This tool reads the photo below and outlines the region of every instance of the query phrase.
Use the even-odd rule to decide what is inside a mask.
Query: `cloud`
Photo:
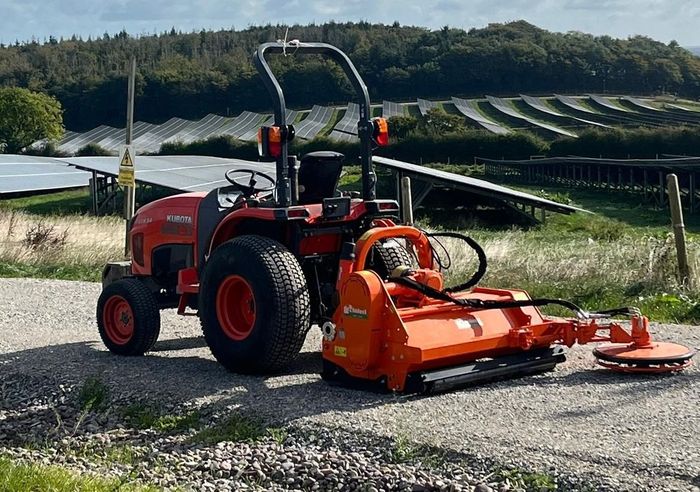
[[[166,31],[172,27],[185,31],[236,27],[243,28],[249,25],[270,23],[277,24],[357,20],[423,26],[436,29],[446,25],[465,28],[481,27],[489,23],[524,19],[543,28],[559,31],[573,30],[624,37],[636,34],[646,35],[665,41],[673,39],[688,45],[700,44],[700,33],[696,27],[700,8],[693,0],[500,0],[345,0],[338,2],[323,0],[185,0],[107,0],[100,2],[92,0],[2,0],[4,15],[0,17],[0,41],[7,43],[15,40],[44,39],[50,35],[67,37],[73,34],[98,36],[105,32],[117,32],[123,29],[135,34]]]

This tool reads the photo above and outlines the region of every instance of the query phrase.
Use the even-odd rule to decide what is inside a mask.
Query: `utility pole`
[[[128,95],[127,106],[125,151],[120,160],[120,176],[121,178],[122,168],[128,163],[127,160],[131,160],[131,179],[125,180],[124,187],[124,199],[125,237],[125,256],[129,256],[130,252],[129,231],[129,226],[135,211],[135,192],[136,188],[135,175],[135,170],[133,164],[135,157],[132,147],[133,129],[133,122],[135,95],[136,58],[132,57],[130,66],[130,70],[128,84]]]

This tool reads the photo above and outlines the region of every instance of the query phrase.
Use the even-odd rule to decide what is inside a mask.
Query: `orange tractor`
[[[564,346],[594,342],[613,342],[594,349],[599,363],[612,369],[629,372],[679,371],[690,364],[694,351],[680,345],[652,341],[646,318],[630,307],[589,314],[568,301],[530,298],[526,292],[476,287],[486,270],[485,253],[473,239],[457,233],[430,233],[398,224],[398,202],[376,199],[372,147],[388,143],[387,123],[382,119],[371,119],[368,90],[349,58],[335,47],[319,43],[269,43],[261,45],[252,58],[275,104],[275,125],[259,129],[259,150],[270,163],[245,162],[225,174],[231,185],[205,193],[188,193],[161,199],[139,209],[130,226],[131,261],[107,264],[103,276],[103,291],[97,304],[97,322],[102,340],[112,353],[139,356],[152,349],[159,335],[161,310],[175,307],[180,315],[198,314],[205,338],[215,358],[229,370],[246,373],[269,373],[282,370],[297,356],[311,326],[322,328],[323,379],[348,383],[371,383],[392,391],[429,392],[487,380],[550,370],[565,359]],[[288,154],[288,145],[294,136],[294,127],[287,124],[284,95],[264,55],[286,53],[326,55],[341,65],[357,94],[360,111],[358,129],[361,150],[362,194],[337,192],[344,156],[334,152],[315,152],[298,159]],[[439,242],[446,236],[472,249],[480,261],[477,272],[466,283],[445,288]],[[573,310],[574,319],[545,317],[538,308],[553,304]],[[630,329],[609,319],[616,315],[631,317]]]

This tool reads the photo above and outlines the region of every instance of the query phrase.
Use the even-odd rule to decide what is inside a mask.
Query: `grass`
[[[100,411],[106,407],[109,397],[109,392],[108,388],[104,382],[98,378],[94,377],[90,377],[85,380],[78,391],[78,400],[82,411]]]
[[[388,458],[390,462],[398,464],[409,463],[419,463],[430,468],[437,468],[444,464],[448,461],[445,450],[414,442],[400,434],[394,441],[389,450],[389,454]]]
[[[498,481],[506,482],[513,488],[523,489],[527,491],[540,492],[557,491],[557,484],[553,477],[545,473],[537,472],[530,472],[520,469],[505,469],[497,471],[495,475]]]
[[[6,457],[0,457],[0,490],[7,492],[41,492],[45,491],[58,492],[106,492],[125,491],[142,492],[159,490],[153,487],[126,484],[116,479],[110,480],[86,474],[77,475],[68,470],[59,467],[17,463]]]
[[[123,258],[123,248],[124,222],[116,217],[96,217],[77,215],[46,216],[30,214],[26,211],[4,207],[0,209],[0,277],[35,277],[60,279],[98,281],[105,262]],[[36,237],[44,237],[43,242],[37,244]]]
[[[38,215],[55,215],[80,214],[90,209],[91,205],[90,193],[87,188],[78,189],[45,194],[14,198],[0,201],[0,210],[21,210],[28,213]]]
[[[153,429],[159,432],[163,432],[184,431],[195,428],[199,425],[200,417],[199,413],[195,411],[191,411],[181,414],[164,414],[155,406],[136,403],[127,407],[122,410],[122,415],[129,424],[139,429]]]
[[[280,428],[272,427],[266,427],[260,419],[237,413],[232,413],[220,422],[211,426],[205,428],[196,433],[191,439],[192,442],[208,445],[215,444],[219,442],[256,442],[268,436],[279,443],[283,442],[287,436],[286,431]]]

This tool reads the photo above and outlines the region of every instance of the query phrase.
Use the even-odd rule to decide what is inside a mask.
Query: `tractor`
[[[590,313],[569,302],[556,299],[531,299],[525,291],[478,287],[488,265],[484,252],[472,238],[458,233],[432,233],[400,223],[397,201],[377,198],[372,150],[389,142],[387,120],[371,117],[368,90],[351,60],[339,48],[323,43],[263,43],[253,55],[253,62],[274,102],[274,124],[258,130],[259,152],[265,162],[244,163],[224,173],[229,185],[204,193],[186,193],[157,200],[138,209],[129,226],[130,260],[106,264],[103,273],[103,289],[97,304],[97,324],[102,341],[112,353],[127,356],[142,355],[152,349],[160,333],[160,310],[176,308],[179,315],[197,315],[211,353],[227,369],[236,373],[269,374],[283,371],[297,356],[312,325],[322,331],[323,379],[333,382],[366,385],[390,391],[409,392],[441,391],[490,379],[549,371],[565,359],[565,345],[609,341],[594,351],[601,365],[624,372],[674,372],[690,365],[693,351],[681,345],[652,341],[647,319],[634,309],[626,308]],[[288,153],[295,132],[287,122],[287,109],[283,92],[269,65],[266,54],[323,55],[335,61],[349,78],[360,108],[357,130],[360,144],[361,192],[339,192],[338,187],[345,157],[334,151],[313,152],[299,158]],[[443,239],[461,242],[477,256],[479,267],[468,281],[446,288],[441,255]],[[572,319],[543,316],[539,308],[554,303],[574,312]],[[615,316],[631,317],[630,328],[610,319]]]

